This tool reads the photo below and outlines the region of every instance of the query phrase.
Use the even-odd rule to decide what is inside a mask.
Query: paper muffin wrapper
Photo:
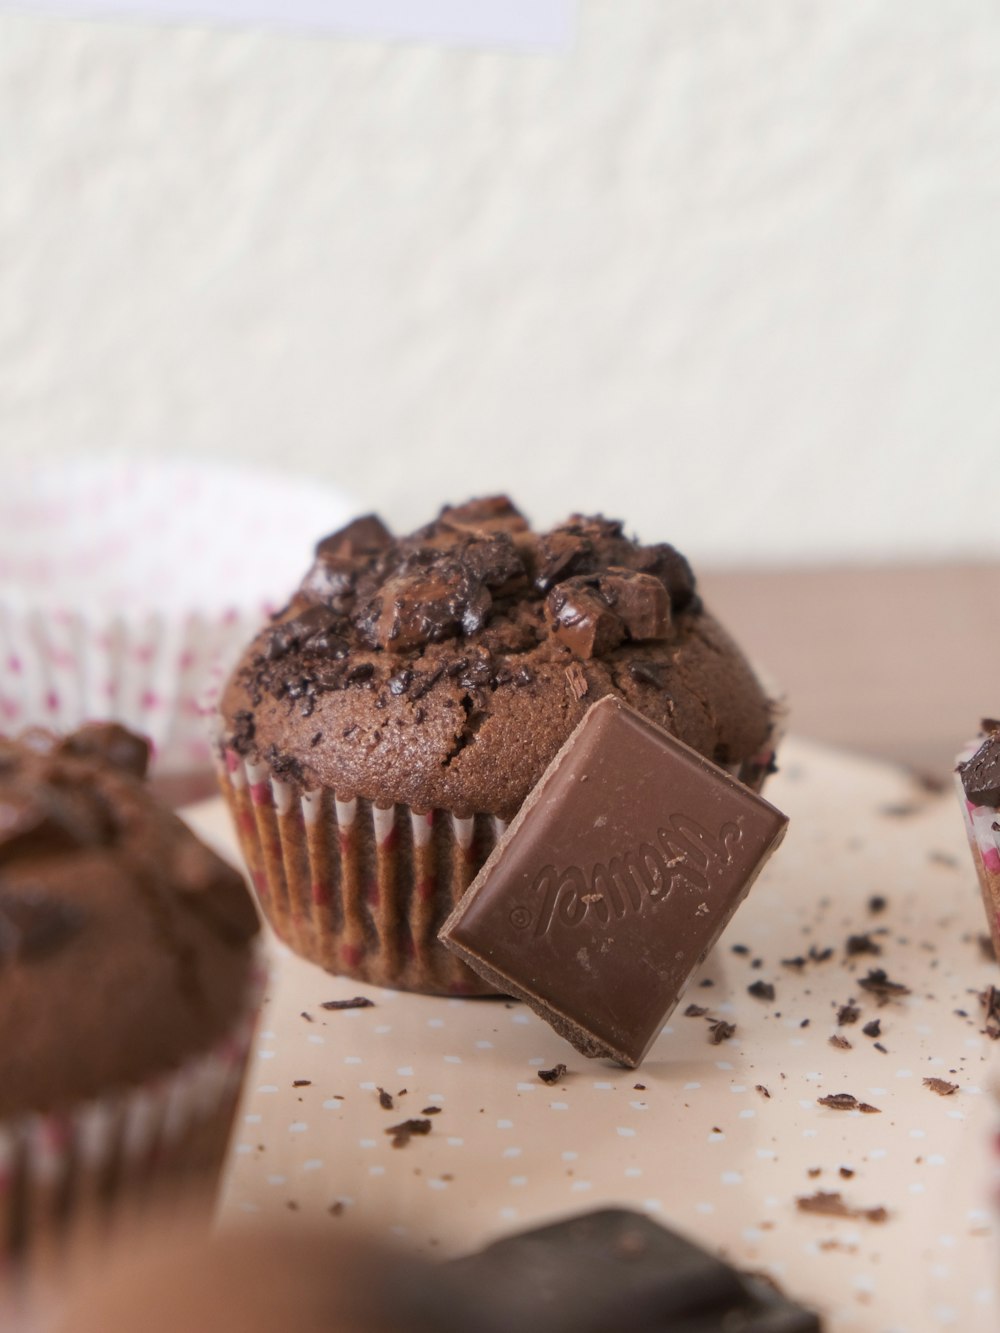
[[[342,797],[330,789],[307,790],[262,762],[253,762],[224,747],[218,774],[261,910],[279,938],[296,952],[331,972],[373,984],[436,994],[489,995],[497,992],[437,940],[439,929],[477,875],[507,827],[505,822],[486,812],[463,818],[445,810],[417,811],[402,803],[382,807],[366,799]],[[734,767],[734,773],[758,791],[771,767],[774,749]]]
[[[338,492],[292,477],[180,458],[135,460],[110,457],[17,466],[8,472],[0,499],[0,733],[37,725],[67,732],[90,720],[117,720],[151,738],[155,774],[211,773],[213,764],[203,703],[299,575],[313,540],[346,518],[352,507]],[[296,514],[295,533],[289,531],[288,513]]]
[[[208,1218],[224,1161],[265,981],[264,964],[255,964],[246,1000],[237,1023],[221,1041],[177,1069],[111,1096],[98,1098],[62,1112],[28,1114],[0,1121],[0,1281],[10,1291],[30,1297],[35,1280],[59,1281],[121,1233],[133,1233],[139,1220],[155,1204],[158,1213],[173,1202],[198,1205]]]
[[[373,984],[437,994],[482,995],[495,992],[437,941],[437,932],[480,869],[507,825],[490,814],[477,814],[464,819],[444,810],[416,811],[403,804],[382,807],[362,798],[343,799],[328,788],[306,791],[262,762],[254,763],[226,748],[219,776],[262,912],[280,938],[296,952],[331,972]]]
[[[0,682],[0,730],[11,732],[33,724],[69,732],[87,721],[112,718],[152,739],[156,772],[178,773],[212,769],[203,702],[214,678],[221,675],[257,629],[264,615],[263,607],[252,616],[234,611],[217,620],[194,613],[177,620],[151,614],[132,622],[120,617],[94,621],[76,612],[28,612],[0,605],[0,658],[4,666]]]
[[[978,877],[987,920],[996,955],[1000,960],[1000,813],[995,807],[973,804],[967,797],[959,774],[956,770],[955,779],[957,792],[963,814],[967,836]],[[981,737],[967,746],[957,757],[956,764],[961,764],[972,758],[982,743]]]

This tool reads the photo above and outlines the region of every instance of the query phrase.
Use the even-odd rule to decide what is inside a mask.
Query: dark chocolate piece
[[[1000,730],[990,730],[986,738],[972,757],[958,767],[966,798],[974,805],[1000,806]]]
[[[544,1333],[652,1333],[675,1328],[686,1333],[717,1333],[725,1328],[744,1333],[819,1333],[819,1317],[788,1300],[770,1281],[740,1273],[717,1257],[638,1213],[622,1209],[606,1209],[578,1216],[501,1240],[479,1253],[453,1261],[445,1268],[464,1290],[478,1292],[493,1321],[488,1327]]]
[[[442,941],[499,989],[520,997],[587,1056],[607,1056],[633,1068],[641,1061],[698,963],[710,949],[786,829],[786,817],[719,768],[609,695],[594,705],[560,751],[440,933]]]

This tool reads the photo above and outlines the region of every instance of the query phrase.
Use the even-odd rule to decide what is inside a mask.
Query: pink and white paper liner
[[[971,852],[975,863],[987,919],[996,955],[1000,960],[1000,812],[995,807],[975,804],[967,798],[960,775],[956,768],[955,781]],[[970,760],[982,744],[982,738],[972,742],[958,755],[956,763],[960,765]]]
[[[105,459],[74,463],[9,466],[0,500],[0,731],[12,732],[34,724],[66,732],[89,720],[114,718],[152,738],[156,773],[185,773],[212,768],[203,702],[274,607],[280,604],[308,563],[311,543],[346,520],[353,508],[339,493],[302,481],[250,470],[185,461]]]
[[[117,1230],[128,1231],[148,1205],[197,1191],[204,1194],[207,1208],[222,1169],[232,1120],[236,1109],[266,976],[263,964],[256,962],[244,1007],[231,1032],[208,1051],[179,1068],[130,1089],[61,1112],[28,1114],[0,1121],[0,1284],[30,1285],[34,1275],[56,1280]]]
[[[261,909],[277,935],[295,951],[331,972],[379,985],[450,995],[488,995],[495,992],[436,939],[439,928],[480,869],[507,825],[488,813],[462,818],[444,810],[418,811],[401,804],[383,807],[357,797],[341,797],[329,789],[307,790],[273,772],[267,764],[250,762],[228,749],[223,753],[219,776]]]

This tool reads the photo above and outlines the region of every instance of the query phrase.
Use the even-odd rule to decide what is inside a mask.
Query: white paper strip
[[[119,16],[134,15],[174,22],[203,22],[318,30],[356,38],[437,42],[449,45],[497,46],[543,51],[564,50],[570,45],[575,25],[576,0],[316,0],[4,0],[0,7],[71,17]]]

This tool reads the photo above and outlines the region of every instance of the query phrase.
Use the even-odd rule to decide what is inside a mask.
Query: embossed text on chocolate
[[[570,928],[578,926],[590,915],[602,926],[663,902],[674,889],[682,885],[702,893],[733,864],[735,850],[743,840],[742,817],[724,823],[715,835],[689,816],[675,813],[652,839],[586,869],[572,864],[561,869],[548,863],[532,878],[529,903],[520,903],[510,911],[510,923],[520,930],[532,929],[533,938],[543,938],[554,925]]]

